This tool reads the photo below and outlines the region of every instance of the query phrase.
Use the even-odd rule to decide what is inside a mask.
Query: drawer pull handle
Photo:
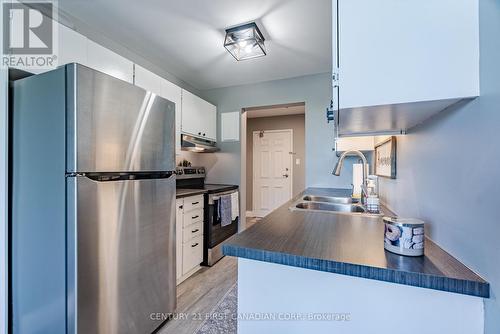
[[[194,229],[196,230],[192,230],[192,233],[195,233],[199,231],[199,229]]]
[[[193,202],[192,205],[194,205],[199,204],[198,200],[197,202]]]
[[[196,243],[190,246],[193,247],[193,248],[197,246],[198,246],[199,243]]]
[[[199,217],[199,215],[195,215],[197,216],[193,216],[192,219],[195,219]]]
[[[179,209],[183,209],[183,205],[181,205],[180,204]]]

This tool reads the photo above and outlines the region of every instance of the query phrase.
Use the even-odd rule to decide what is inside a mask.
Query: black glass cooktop
[[[178,190],[182,190],[186,192],[190,190],[202,190],[206,193],[212,194],[211,193],[223,192],[238,189],[238,185],[216,184],[212,184],[196,185],[190,184],[192,185],[180,186],[178,184],[177,188]]]

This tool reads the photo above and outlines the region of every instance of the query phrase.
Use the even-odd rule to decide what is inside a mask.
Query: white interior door
[[[263,217],[287,201],[291,199],[292,195],[292,164],[293,138],[291,129],[286,130],[256,131],[253,132],[253,211],[256,216]]]

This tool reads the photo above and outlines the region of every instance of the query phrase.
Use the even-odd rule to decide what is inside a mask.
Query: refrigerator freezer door
[[[150,333],[163,322],[162,316],[174,311],[176,304],[175,210],[175,175],[170,178],[98,182],[85,177],[67,177],[68,204],[68,332],[105,334]]]
[[[67,128],[67,172],[117,172],[140,171],[169,171],[175,169],[175,104],[152,93],[110,76],[78,64],[66,65],[67,77]]]

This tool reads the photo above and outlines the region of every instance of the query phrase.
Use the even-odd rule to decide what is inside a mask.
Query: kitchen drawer
[[[193,224],[197,222],[203,221],[203,209],[195,209],[197,210],[192,210],[188,212],[185,211],[184,209],[183,226],[184,228]]]
[[[183,243],[185,243],[196,237],[203,234],[203,221],[199,221],[189,226],[188,226],[183,229]]]
[[[184,198],[184,211],[185,213],[189,211],[199,209],[203,209],[203,195],[199,195],[197,196],[193,196]]]
[[[183,268],[182,270],[184,275],[190,272],[194,268],[200,264],[203,260],[203,239],[202,235],[194,238],[188,242],[183,244],[183,265],[182,263]]]

